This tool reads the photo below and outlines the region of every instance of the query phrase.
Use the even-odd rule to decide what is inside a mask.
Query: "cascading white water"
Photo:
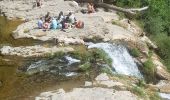
[[[142,76],[139,70],[138,69],[138,68],[132,57],[130,55],[125,47],[121,45],[116,44],[104,43],[98,43],[96,44],[92,44],[87,47],[90,48],[98,48],[104,50],[112,60],[112,68],[113,66],[115,70],[118,74],[122,74],[135,76],[141,78],[142,78]]]

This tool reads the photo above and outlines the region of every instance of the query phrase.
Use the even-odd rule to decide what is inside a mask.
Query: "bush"
[[[84,71],[88,71],[90,69],[91,65],[89,62],[88,62],[84,63],[84,64],[80,66],[80,70]]]
[[[131,90],[131,92],[132,92],[137,95],[141,97],[144,97],[145,95],[145,93],[143,89],[137,86],[133,86]]]
[[[139,57],[141,53],[140,52],[137,48],[134,48],[130,50],[130,54],[134,57]]]
[[[112,59],[107,55],[109,54],[106,54],[103,50],[99,49],[96,49],[93,53],[93,54],[96,59],[100,59],[104,61],[104,62],[110,66],[112,66]]]
[[[143,68],[143,72],[146,79],[146,81],[148,81],[149,82],[154,80],[155,78],[155,67],[151,59],[148,60],[142,64],[144,65]]]
[[[155,94],[150,95],[149,99],[150,97],[150,100],[161,100],[161,99],[158,93],[153,93]]]
[[[151,36],[151,39],[156,42],[157,45],[159,49],[157,50],[157,54],[160,56],[163,61],[163,62],[167,67],[167,68],[170,72],[170,37],[169,37],[165,34],[159,34]]]

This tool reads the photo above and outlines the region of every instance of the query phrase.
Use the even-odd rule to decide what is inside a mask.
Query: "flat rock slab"
[[[65,2],[64,0],[43,0],[43,5],[40,7],[36,7],[36,0],[15,0],[11,1],[7,0],[2,0],[4,1],[0,1],[0,6],[1,12],[5,13],[5,14],[9,19],[18,18],[25,20],[25,19],[30,20],[38,18],[43,15],[44,15],[48,12],[51,12],[51,15],[56,16],[57,16],[60,11],[64,11],[65,12],[72,11],[74,12],[79,9],[78,8],[75,4],[74,6],[74,2],[70,1]]]
[[[53,54],[57,52],[69,52],[74,51],[74,49],[70,47],[60,47],[54,46],[50,48],[51,47],[46,47],[38,45],[34,45],[36,46],[22,46],[18,47],[4,46],[0,49],[2,55],[15,55],[25,57],[40,56],[42,56],[46,54]]]
[[[78,20],[80,20],[84,21],[85,25],[83,29],[72,28],[64,30],[67,32],[64,32],[60,30],[50,30],[44,31],[40,29],[37,28],[37,20],[33,20],[22,24],[18,26],[18,27],[14,32],[13,30],[13,34],[12,34],[15,39],[22,38],[31,38],[39,40],[46,41],[56,39],[58,39],[60,43],[60,41],[61,41],[66,44],[84,44],[83,39],[87,39],[87,38],[91,39],[94,37],[98,37],[102,39],[104,40],[102,41],[110,41],[119,39],[123,39],[131,41],[131,40],[135,41],[135,39],[137,40],[134,34],[131,32],[127,30],[122,27],[115,25],[114,26],[111,22],[112,18],[110,18],[110,17],[106,20],[104,15],[101,15],[101,12],[96,12],[98,13],[90,14],[83,14],[79,13],[75,14]],[[115,16],[117,15],[113,14],[109,16]],[[108,13],[109,15],[109,12],[105,12],[103,13]],[[109,22],[106,21],[109,20]],[[65,38],[67,39],[64,39]]]
[[[129,91],[116,91],[112,89],[103,88],[97,87],[93,87],[95,88],[74,88],[73,91],[69,92],[66,93],[63,89],[60,89],[56,91],[45,92],[40,94],[40,96],[38,96],[34,99],[37,100],[137,100],[137,96],[133,94]]]

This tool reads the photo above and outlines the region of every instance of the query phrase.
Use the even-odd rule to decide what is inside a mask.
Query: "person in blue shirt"
[[[41,29],[43,28],[43,18],[41,17],[38,21],[38,28]]]
[[[56,19],[54,18],[52,18],[51,25],[51,29],[57,29],[58,25],[58,23]]]

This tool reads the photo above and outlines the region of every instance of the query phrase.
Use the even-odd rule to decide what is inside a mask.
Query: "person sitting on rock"
[[[60,24],[63,20],[64,21],[65,18],[63,13],[62,10],[59,14],[57,19]]]
[[[46,16],[45,14],[45,22],[46,22],[50,23],[51,21],[51,19],[50,12],[47,12]]]
[[[78,21],[77,21],[75,25],[77,29],[78,28],[84,28],[84,22],[80,20]]]
[[[58,23],[56,19],[54,18],[52,18],[51,24],[50,28],[53,29],[57,29],[58,25]]]
[[[69,23],[73,24],[73,26],[76,22],[77,21],[75,16],[72,12],[68,12],[70,13],[67,15],[66,21]]]
[[[41,16],[40,19],[38,21],[38,28],[41,29],[43,28],[43,18]]]
[[[43,29],[45,29],[45,31],[50,28],[50,23],[46,22],[44,22],[43,25]]]
[[[94,13],[95,11],[93,4],[94,3],[88,3],[87,6],[88,13]]]

